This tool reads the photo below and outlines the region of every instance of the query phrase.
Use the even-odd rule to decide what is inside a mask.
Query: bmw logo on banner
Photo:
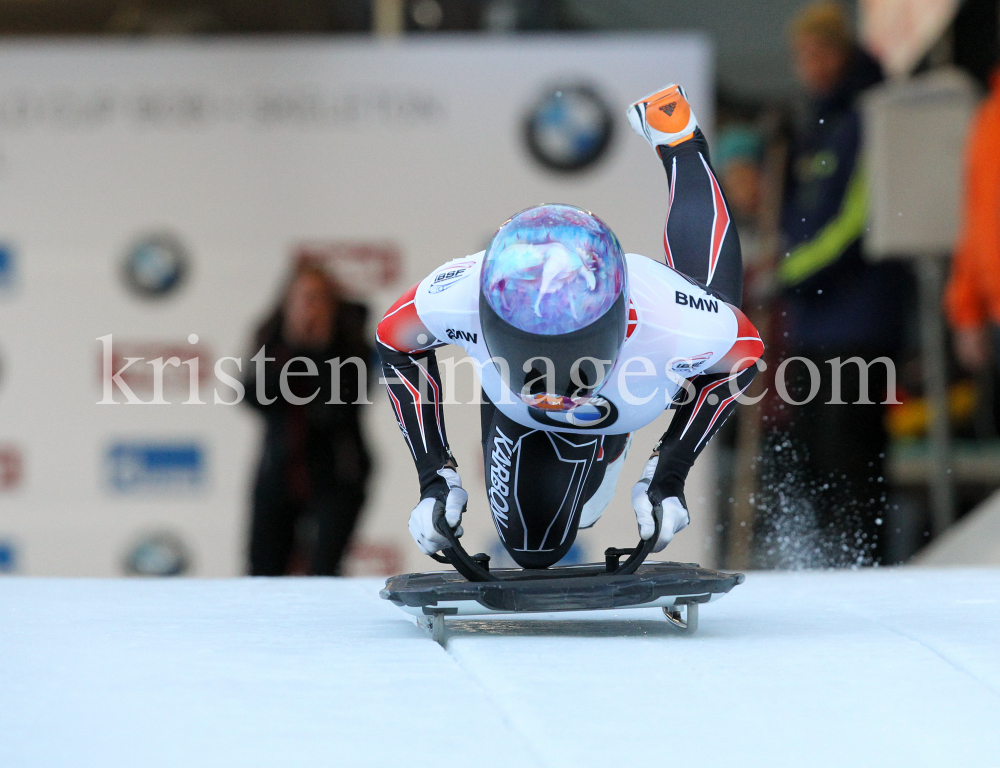
[[[126,554],[125,563],[125,572],[130,575],[160,577],[181,575],[189,571],[191,559],[186,546],[178,536],[168,532],[158,532],[144,536],[137,541]]]
[[[571,85],[552,89],[544,94],[531,110],[525,122],[525,140],[533,157],[544,166],[555,171],[570,172],[583,170],[591,166],[601,158],[609,147],[613,132],[614,119],[606,103],[593,88],[587,85]]]
[[[172,294],[183,282],[189,269],[189,258],[186,250],[178,239],[171,234],[159,233],[146,236],[136,241],[128,251],[123,264],[123,277],[127,286],[137,294],[147,298],[159,298]]]

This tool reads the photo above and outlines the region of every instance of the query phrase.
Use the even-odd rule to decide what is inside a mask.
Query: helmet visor
[[[527,332],[513,326],[497,315],[483,296],[480,300],[480,318],[486,343],[493,362],[508,388],[529,406],[544,410],[565,411],[586,403],[604,384],[614,364],[626,332],[627,314],[624,295],[619,295],[611,309],[596,321],[581,329],[567,333],[546,335]]]

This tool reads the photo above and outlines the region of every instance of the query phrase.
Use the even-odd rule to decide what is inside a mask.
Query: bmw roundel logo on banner
[[[141,537],[125,555],[125,572],[130,575],[160,577],[182,575],[190,569],[191,558],[187,548],[178,535],[168,532],[157,532]]]
[[[556,171],[569,172],[579,171],[590,167],[604,155],[610,144],[614,127],[614,119],[606,103],[591,86],[581,84],[552,88],[543,95],[530,111],[524,125],[525,141],[532,156],[545,167]]]
[[[190,259],[186,250],[178,238],[168,233],[157,233],[142,237],[133,243],[126,255],[123,265],[123,277],[126,284],[132,291],[146,298],[161,298],[173,293],[183,282],[188,272]]]

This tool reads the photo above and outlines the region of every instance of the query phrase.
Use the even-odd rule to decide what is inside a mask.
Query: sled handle
[[[662,505],[658,504],[653,507],[654,527],[654,532],[648,540],[640,540],[639,544],[633,548],[618,549],[613,547],[608,548],[605,552],[605,560],[607,572],[612,575],[626,575],[634,573],[643,563],[647,556],[651,554],[659,535],[662,524]],[[619,564],[619,558],[624,555],[629,555],[624,563]]]
[[[431,557],[437,561],[451,564],[456,570],[470,582],[500,581],[500,579],[488,571],[489,556],[485,555],[470,556],[462,546],[457,537],[454,530],[447,522],[445,515],[445,503],[444,499],[437,499],[432,514],[432,521],[436,530],[448,540],[449,546],[442,549],[443,557],[432,553]]]

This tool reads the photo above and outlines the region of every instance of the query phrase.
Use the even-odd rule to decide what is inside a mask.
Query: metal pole
[[[925,394],[930,413],[928,458],[929,462],[928,486],[931,505],[931,520],[934,533],[938,535],[950,526],[955,517],[953,488],[950,470],[950,442],[948,418],[946,339],[941,304],[945,259],[935,256],[925,256],[916,260],[919,282],[921,351]]]

